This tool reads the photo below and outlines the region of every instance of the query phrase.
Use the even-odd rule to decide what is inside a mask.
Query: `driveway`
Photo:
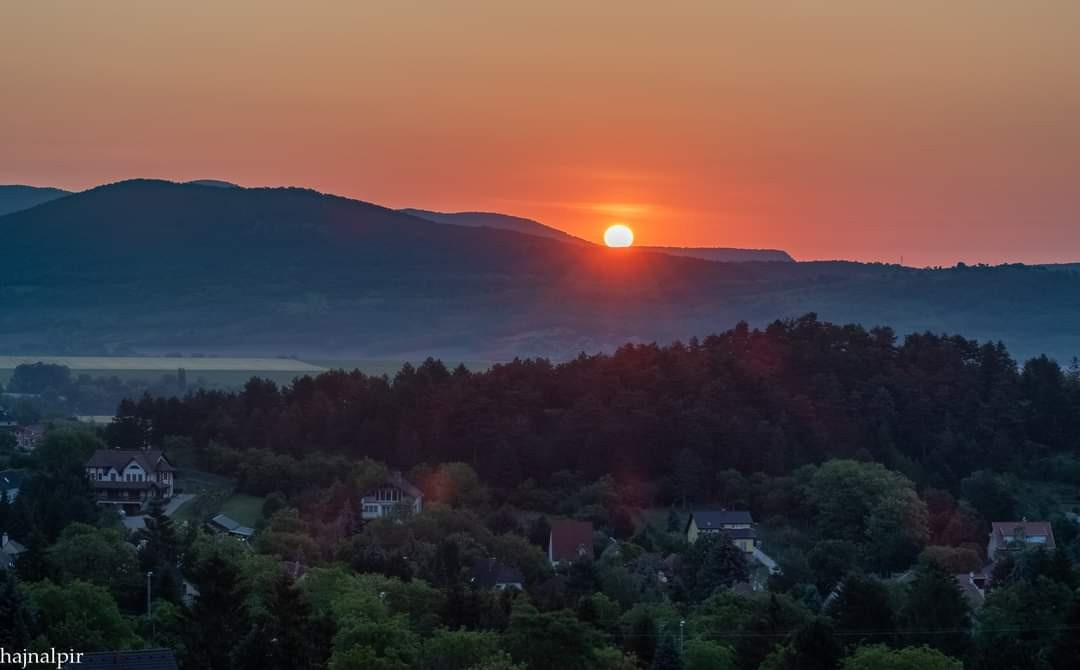
[[[171,517],[180,506],[195,498],[195,494],[178,494],[168,501],[165,506],[164,511],[166,515]],[[122,519],[124,526],[130,530],[139,530],[145,528],[145,515],[139,515],[135,516],[124,516]]]

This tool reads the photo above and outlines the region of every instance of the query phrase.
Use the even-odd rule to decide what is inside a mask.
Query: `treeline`
[[[733,469],[743,473],[786,474],[803,465],[835,458],[878,461],[918,483],[956,491],[961,479],[978,469],[1014,470],[1036,459],[1076,450],[1080,444],[1080,376],[1075,365],[1067,369],[1043,356],[1019,366],[1002,344],[980,343],[957,336],[915,334],[899,342],[891,329],[829,324],[809,315],[756,330],[741,324],[724,333],[669,346],[627,345],[613,354],[585,356],[557,365],[545,360],[517,360],[477,373],[429,359],[419,366],[406,365],[392,379],[339,370],[300,379],[286,386],[255,378],[237,392],[197,390],[181,398],[148,396],[122,402],[108,438],[117,446],[162,445],[171,437],[202,452],[214,449],[268,452],[284,458],[283,467],[310,458],[373,458],[406,469],[418,463],[467,462],[498,491],[547,481],[557,472],[571,470],[591,481],[610,473],[619,483],[635,482],[662,499],[694,498],[713,490],[715,482],[691,475]]]
[[[6,386],[0,385],[0,392],[13,393],[13,398],[0,400],[0,414],[6,410],[19,424],[25,425],[39,422],[43,417],[79,415],[111,415],[117,404],[125,398],[148,395],[165,397],[184,394],[196,386],[209,386],[201,377],[189,386],[186,369],[178,369],[175,374],[163,374],[157,379],[122,379],[116,376],[94,376],[83,373],[74,375],[66,365],[39,362],[30,364],[21,364],[15,368]]]

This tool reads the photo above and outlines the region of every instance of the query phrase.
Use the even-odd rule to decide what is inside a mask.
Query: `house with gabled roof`
[[[391,471],[383,481],[372,487],[362,495],[360,504],[361,510],[361,519],[365,521],[388,517],[404,512],[418,514],[422,511],[424,493],[420,489],[405,479],[399,471]]]
[[[520,570],[510,565],[493,558],[478,560],[470,570],[468,583],[475,588],[483,590],[522,590],[524,586],[524,578]]]
[[[96,501],[99,505],[119,505],[127,514],[138,514],[153,499],[167,500],[173,496],[175,468],[161,450],[96,450],[85,465],[86,476],[93,489]]]
[[[734,544],[747,553],[752,553],[757,544],[757,538],[752,517],[749,511],[743,510],[711,509],[699,508],[691,511],[685,531],[688,543],[694,544],[702,534],[723,533],[731,539]]]
[[[594,559],[593,538],[593,526],[591,522],[564,519],[550,521],[550,529],[548,551],[548,558],[553,566],[572,563],[582,560],[590,560]]]
[[[10,539],[7,533],[4,531],[0,537],[0,569],[9,569],[13,568],[18,557],[26,551],[26,547],[14,540]]]
[[[1010,551],[1033,547],[1042,547],[1051,552],[1056,546],[1051,524],[1047,521],[1029,521],[1023,518],[1021,521],[999,522],[992,522],[990,535],[987,548],[987,558],[992,561],[996,560],[997,554],[1002,551]]]

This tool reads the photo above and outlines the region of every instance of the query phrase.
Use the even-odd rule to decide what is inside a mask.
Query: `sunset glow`
[[[633,244],[634,238],[634,233],[630,228],[622,224],[617,224],[609,227],[605,230],[604,239],[606,246],[616,248],[622,248],[629,247]]]
[[[125,178],[224,179],[248,186],[295,185],[390,206],[521,215],[588,239],[605,216],[626,223],[652,245],[782,248],[801,260],[843,258],[917,264],[1072,260],[1080,243],[1076,216],[1080,175],[1080,86],[1079,3],[929,2],[658,3],[480,2],[381,3],[327,2],[317,11],[286,0],[175,3],[111,0],[103,3],[9,2],[0,7],[0,80],[5,81],[5,123],[0,126],[0,182],[82,189]],[[558,34],[558,50],[539,36]],[[1018,219],[1029,234],[1015,235]]]

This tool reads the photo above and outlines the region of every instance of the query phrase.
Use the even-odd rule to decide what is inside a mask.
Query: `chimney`
[[[9,538],[7,533],[5,531],[0,538],[0,548],[5,547],[6,547],[9,542]]]

